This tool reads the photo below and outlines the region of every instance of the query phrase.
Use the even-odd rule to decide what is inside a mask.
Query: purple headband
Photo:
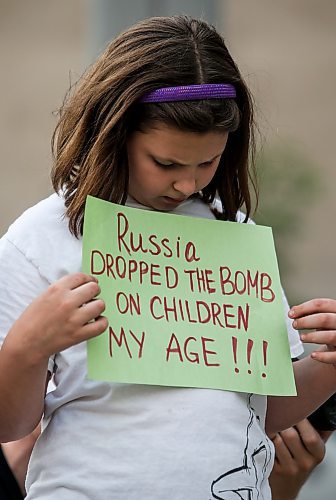
[[[190,85],[160,88],[146,94],[140,99],[139,103],[167,102],[176,101],[188,101],[192,100],[234,98],[236,97],[236,92],[234,86],[230,84],[200,84],[196,85]]]

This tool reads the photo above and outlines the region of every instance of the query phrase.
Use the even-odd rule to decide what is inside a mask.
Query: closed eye
[[[178,163],[171,162],[169,163],[163,163],[163,162],[156,159],[157,158],[152,157],[153,162],[158,166],[163,169],[170,169],[182,167],[186,166]],[[198,165],[200,168],[204,168],[211,167],[214,163],[221,156],[219,155],[217,156],[211,160],[201,163]]]
[[[177,165],[173,163],[163,163],[159,161],[154,158],[153,159],[154,163],[161,168],[166,169],[177,167],[179,165]]]
[[[210,161],[204,162],[200,164],[200,167],[210,167],[212,164],[213,166],[214,160]]]

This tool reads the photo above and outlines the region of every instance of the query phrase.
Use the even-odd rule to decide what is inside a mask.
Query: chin
[[[162,212],[169,212],[174,210],[174,208],[168,207],[162,207],[158,208],[154,208],[154,210]]]
[[[162,212],[169,212],[173,210],[174,208],[175,207],[170,207],[166,205],[157,203],[155,204],[148,204],[147,206],[151,207],[154,210]]]

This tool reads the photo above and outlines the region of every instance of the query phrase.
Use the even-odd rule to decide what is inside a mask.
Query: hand
[[[294,319],[293,327],[300,330],[310,329],[308,330],[316,330],[308,333],[301,333],[301,339],[303,342],[319,344],[325,344],[325,349],[311,353],[312,358],[321,362],[332,364],[336,364],[336,300],[324,298],[326,299],[314,299],[293,307],[289,312],[289,317]]]
[[[48,358],[55,353],[102,333],[108,326],[107,319],[101,316],[105,308],[104,300],[94,298],[101,292],[96,278],[82,273],[76,273],[62,278],[50,286],[45,292],[35,299],[14,324],[4,343],[15,343],[21,345],[20,349],[30,353],[37,361]]]
[[[307,419],[300,422],[295,426],[281,432],[272,437],[275,448],[275,463],[270,478],[270,483],[273,500],[294,500],[297,496],[301,488],[308,478],[312,471],[323,459],[325,455],[325,441],[331,432],[326,433],[322,436],[317,432]]]

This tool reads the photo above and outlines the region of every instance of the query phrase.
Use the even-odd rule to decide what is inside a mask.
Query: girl
[[[273,448],[265,433],[266,397],[225,391],[94,382],[86,379],[86,347],[83,341],[101,333],[108,326],[102,315],[104,305],[101,300],[90,301],[98,292],[96,283],[67,275],[79,270],[81,265],[81,240],[85,199],[89,195],[138,208],[247,223],[251,208],[249,179],[253,165],[253,112],[250,94],[221,37],[205,22],[185,17],[150,18],[139,23],[115,39],[82,79],[74,93],[63,106],[53,140],[55,157],[51,179],[56,193],[23,214],[11,227],[0,243],[0,331],[3,339],[20,312],[51,284],[64,277],[40,303],[43,314],[36,310],[35,323],[24,336],[24,318],[21,330],[9,333],[0,353],[0,441],[17,439],[33,430],[44,412],[43,432],[34,449],[27,479],[28,499],[156,499],[269,499],[270,495],[267,479],[273,460]],[[334,367],[309,360],[297,363],[299,398],[268,398],[267,430],[275,432],[300,420],[336,390],[336,372]],[[293,358],[303,349],[295,331],[288,323],[288,332]],[[57,388],[45,397],[45,385],[51,373]],[[238,211],[244,204],[246,217]]]

